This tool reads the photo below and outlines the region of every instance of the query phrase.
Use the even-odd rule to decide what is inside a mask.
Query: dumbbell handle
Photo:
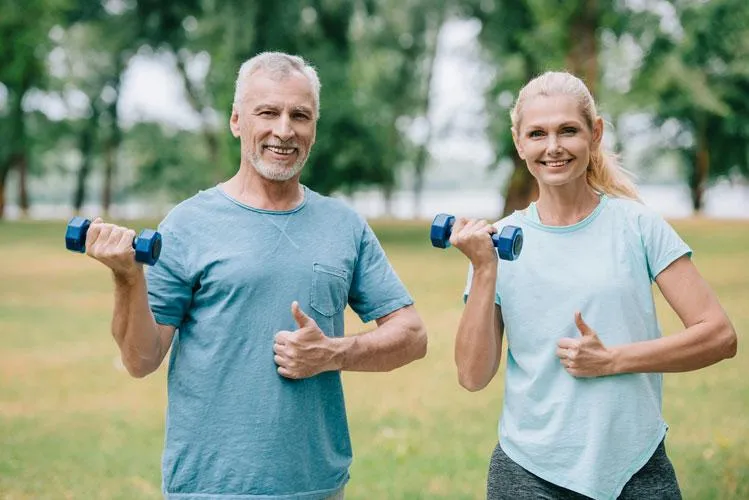
[[[523,232],[521,228],[514,226],[506,226],[501,229],[499,233],[493,233],[491,236],[492,243],[497,250],[501,259],[510,261],[517,259],[522,249],[523,243]],[[450,244],[449,240],[455,220],[454,216],[446,214],[438,214],[433,221],[430,236],[433,246],[441,248],[448,248]]]
[[[133,239],[132,246],[136,251],[135,260],[144,264],[153,265],[158,261],[162,245],[162,239],[160,233],[150,229],[143,229],[140,234]],[[79,217],[73,217],[68,224],[66,232],[66,249],[81,253],[85,253],[86,236],[91,224],[90,220]]]

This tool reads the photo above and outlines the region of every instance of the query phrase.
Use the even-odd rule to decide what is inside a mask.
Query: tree
[[[643,60],[642,68],[636,79],[633,95],[654,114],[656,126],[675,120],[678,126],[673,137],[666,137],[661,149],[675,152],[682,158],[690,189],[694,212],[699,212],[703,206],[704,191],[709,180],[734,174],[747,176],[749,172],[749,104],[746,97],[749,86],[749,4],[742,0],[717,0],[706,2],[683,0],[674,4],[680,28],[671,32],[657,31],[642,39],[643,49],[650,56]]]
[[[27,0],[23,5],[13,0],[0,0],[0,44],[5,50],[0,51],[0,80],[8,90],[7,109],[2,116],[3,127],[7,133],[4,146],[0,150],[0,219],[4,216],[6,183],[9,171],[15,169],[19,172],[20,182],[19,205],[24,213],[28,210],[29,200],[26,188],[26,179],[30,157],[30,142],[24,106],[24,98],[30,90],[43,84],[45,77],[45,60],[50,46],[48,32],[55,23],[66,4],[65,0]]]
[[[600,80],[599,39],[604,28],[618,34],[627,29],[626,18],[631,14],[614,0],[575,0],[564,2],[553,0],[540,0],[502,1],[493,2],[477,2],[466,12],[482,21],[482,28],[479,37],[486,53],[487,62],[495,68],[495,79],[489,90],[487,102],[489,112],[492,117],[491,134],[496,138],[495,151],[497,158],[512,158],[513,167],[505,195],[504,215],[526,206],[537,197],[538,187],[522,160],[516,155],[509,124],[509,112],[520,88],[532,78],[547,70],[567,70],[583,79],[593,95],[598,94]]]

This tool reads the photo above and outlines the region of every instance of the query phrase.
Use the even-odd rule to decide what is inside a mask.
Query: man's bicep
[[[389,321],[396,319],[397,320],[407,322],[416,322],[420,321],[418,313],[413,305],[407,305],[375,319],[377,326],[381,326]]]

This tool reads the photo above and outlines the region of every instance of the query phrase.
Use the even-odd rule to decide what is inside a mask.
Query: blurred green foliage
[[[188,0],[177,2],[150,0],[0,0],[0,134],[0,216],[5,203],[7,174],[17,172],[20,186],[16,199],[24,210],[34,201],[27,184],[30,177],[68,179],[63,197],[77,210],[96,193],[104,209],[136,192],[145,196],[159,192],[173,202],[230,176],[239,164],[239,149],[227,126],[238,67],[246,59],[265,49],[300,53],[318,69],[323,84],[318,139],[301,180],[321,193],[350,192],[371,185],[391,195],[405,171],[418,192],[428,174],[429,148],[454,132],[458,122],[432,123],[434,68],[443,27],[456,20],[472,20],[477,26],[481,60],[486,71],[485,112],[478,112],[469,134],[487,134],[495,152],[492,165],[514,160],[514,173],[506,188],[507,210],[526,204],[535,184],[513,151],[507,113],[519,88],[531,77],[547,69],[568,69],[584,78],[600,102],[600,109],[614,122],[621,116],[640,114],[648,118],[650,133],[662,138],[651,151],[653,159],[664,152],[679,157],[685,180],[690,183],[695,211],[701,209],[703,189],[712,178],[746,176],[749,168],[749,116],[745,96],[749,86],[749,4],[744,0],[647,0],[643,1],[591,0],[293,0],[279,2],[223,0]],[[122,123],[122,79],[137,58],[157,58],[175,73],[197,124],[157,123],[145,118],[133,124]],[[484,113],[488,119],[486,130],[481,128]],[[102,185],[93,190],[94,177]]]

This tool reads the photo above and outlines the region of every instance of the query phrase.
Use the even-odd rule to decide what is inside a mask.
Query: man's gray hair
[[[234,105],[238,104],[244,95],[244,91],[247,81],[251,75],[261,70],[268,71],[272,78],[282,79],[288,77],[295,71],[302,73],[309,81],[312,87],[314,100],[316,118],[319,118],[320,94],[321,84],[316,70],[301,57],[280,52],[263,52],[256,55],[242,64],[239,70],[235,86]]]

